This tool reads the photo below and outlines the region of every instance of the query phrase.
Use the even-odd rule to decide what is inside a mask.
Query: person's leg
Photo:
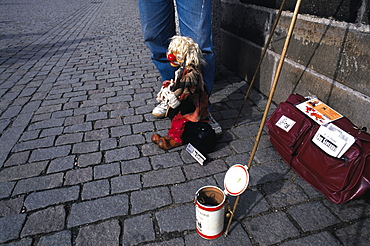
[[[172,67],[167,60],[166,53],[170,40],[176,33],[175,14],[174,5],[172,0],[138,0],[138,3],[143,36],[145,42],[152,54],[152,59],[162,78],[162,81],[173,79],[176,68]]]
[[[190,37],[197,43],[204,54],[204,57],[207,63],[207,66],[202,68],[202,71],[205,83],[207,87],[207,92],[209,96],[213,87],[214,81],[214,56],[212,40],[212,0],[176,0],[176,5],[178,13],[180,31],[181,35]]]

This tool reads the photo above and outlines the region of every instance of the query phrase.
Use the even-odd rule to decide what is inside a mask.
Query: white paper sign
[[[205,157],[200,153],[198,149],[197,149],[192,145],[189,143],[186,148],[186,149],[195,160],[201,165],[203,165],[205,160],[206,160],[206,157]]]
[[[289,130],[293,127],[296,122],[293,120],[289,118],[284,115],[282,115],[280,119],[277,121],[275,125],[287,132],[289,132]]]
[[[327,125],[321,125],[312,140],[316,145],[328,154],[334,157],[340,158],[352,145],[355,141],[355,138],[338,127],[331,123]]]

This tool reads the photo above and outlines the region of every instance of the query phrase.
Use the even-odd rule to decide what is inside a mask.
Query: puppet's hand
[[[167,94],[171,92],[171,89],[170,89],[173,84],[174,84],[173,80],[169,81],[170,80],[165,80],[167,81],[164,81],[162,86],[161,89],[157,95],[157,96],[156,100],[158,101],[162,101],[166,100]]]
[[[173,92],[169,92],[171,93],[168,93],[167,97],[168,103],[169,106],[174,109],[178,107],[180,104],[180,102]]]

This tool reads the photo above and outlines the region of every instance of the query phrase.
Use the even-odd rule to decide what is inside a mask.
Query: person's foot
[[[167,113],[168,106],[167,102],[163,101],[155,107],[152,112],[153,117],[159,119],[164,118],[166,115],[166,111]]]
[[[167,136],[158,139],[158,145],[161,149],[166,150],[172,149],[173,148],[178,147],[182,145],[182,143],[179,143],[172,139],[171,137]]]
[[[219,123],[215,120],[211,114],[209,114],[209,124],[211,127],[215,132],[217,137],[221,136],[223,132],[221,127]]]
[[[158,144],[158,140],[162,137],[158,134],[154,134],[151,139],[153,143]]]

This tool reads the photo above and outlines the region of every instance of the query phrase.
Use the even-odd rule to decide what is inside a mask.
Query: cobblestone
[[[60,203],[64,203],[72,201],[77,200],[79,196],[80,188],[77,186],[71,186],[73,187],[55,189],[37,192],[32,193],[28,195],[24,202],[24,205],[26,209],[30,211],[35,209],[44,208],[51,205],[56,205]]]
[[[90,223],[111,218],[118,216],[123,216],[128,214],[128,196],[124,194],[120,195],[102,198],[95,200],[78,203],[73,204],[68,222],[68,228]]]
[[[65,218],[66,216],[64,208],[61,205],[56,207],[51,207],[34,213],[28,216],[27,220],[22,230],[21,235],[23,237],[30,235],[52,232],[61,230],[64,228]]]
[[[203,239],[196,231],[194,198],[197,190],[206,185],[213,185],[224,189],[225,172],[233,165],[238,163],[247,165],[267,100],[265,96],[253,87],[238,124],[234,127],[234,121],[249,83],[221,65],[210,100],[213,108],[212,115],[222,125],[223,133],[205,165],[199,165],[183,145],[166,152],[150,141],[154,132],[166,136],[171,119],[154,119],[150,113],[157,102],[155,98],[160,86],[160,76],[150,58],[150,53],[143,40],[136,1],[120,0],[89,1],[85,0],[35,0],[31,2],[2,0],[0,7],[0,120],[0,246],[20,246],[137,245],[163,246],[208,245],[244,245],[249,246],[272,245],[339,245],[369,245],[370,206],[368,195],[341,205],[333,204],[290,169],[272,147],[265,128],[249,173],[250,177],[248,188],[241,196],[227,237],[222,236],[214,240]],[[227,196],[227,203],[231,206],[235,203],[236,197]],[[270,111],[277,107],[272,105]]]

